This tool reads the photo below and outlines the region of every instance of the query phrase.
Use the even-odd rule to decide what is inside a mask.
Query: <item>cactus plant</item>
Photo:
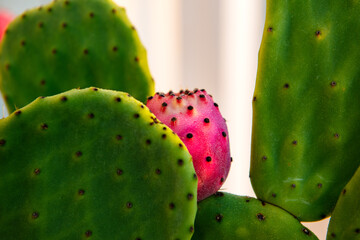
[[[195,228],[196,230],[192,239],[195,240],[216,240],[221,239],[244,240],[255,240],[259,239],[276,240],[286,240],[290,239],[294,240],[317,239],[315,235],[290,214],[282,209],[254,198],[233,195],[228,193],[219,192],[209,198],[198,203],[198,211],[195,222]]]
[[[332,1],[322,0],[313,1],[309,0],[280,0],[267,2],[266,19],[260,51],[257,78],[253,100],[253,125],[251,167],[250,171],[251,183],[258,198],[270,202],[287,210],[303,221],[315,221],[329,216],[336,203],[339,193],[354,173],[360,163],[359,155],[360,129],[358,122],[360,115],[359,107],[360,97],[358,93],[360,88],[358,64],[360,60],[360,51],[356,51],[360,37],[360,2],[336,0]]]
[[[155,117],[146,106],[126,93],[94,88],[81,90],[73,90],[46,98],[39,98],[27,106],[16,111],[6,118],[0,120],[0,235],[10,240],[15,239],[64,239],[71,240],[88,238],[95,239],[190,239],[193,233],[196,208],[196,193],[197,181],[190,155],[180,138],[161,122],[154,121]]]
[[[148,68],[146,51],[142,44],[134,27],[127,17],[125,9],[120,7],[110,0],[57,0],[47,5],[26,11],[11,22],[4,36],[3,42],[0,47],[0,89],[3,94],[9,112],[24,106],[39,96],[50,96],[74,88],[83,88],[93,86],[127,92],[141,101],[145,101],[147,97],[154,94],[154,84]]]
[[[352,178],[342,191],[336,205],[331,217],[328,229],[327,238],[329,240],[333,239],[346,240],[353,239],[351,240],[360,239],[360,218],[359,214],[360,210],[360,194],[359,190],[360,186],[360,166]]]
[[[171,90],[168,94],[158,93],[148,99],[147,105],[157,118],[171,128],[182,139],[193,158],[193,162],[198,179],[198,202],[215,193],[220,189],[227,177],[231,164],[229,140],[229,136],[226,123],[219,110],[219,108],[210,95],[203,89],[199,90],[195,89],[194,91],[184,90],[174,94]]]

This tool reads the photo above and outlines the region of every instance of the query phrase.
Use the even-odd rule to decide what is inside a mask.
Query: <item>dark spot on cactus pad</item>
[[[321,34],[321,31],[319,30],[318,29],[315,33],[315,34],[318,38]]]
[[[217,192],[213,195],[215,195],[215,197],[223,197],[224,195],[224,193],[222,192]]]
[[[149,99],[147,100],[152,100],[153,98],[153,96],[151,96],[147,98]]]
[[[218,104],[216,103],[213,104],[215,105],[213,106],[218,107]]]
[[[134,59],[136,62],[139,62],[139,57],[136,56]]]
[[[255,102],[257,98],[254,96],[253,99],[254,103]]]
[[[198,96],[201,98],[204,99],[205,97],[206,96],[202,94]]]
[[[134,240],[140,240],[142,239],[138,237]]]
[[[272,32],[273,30],[272,26],[271,28],[270,26],[267,30],[268,32]]]
[[[321,214],[320,217],[322,219],[326,218],[326,214]]]
[[[95,117],[94,113],[89,113],[88,116],[91,120],[92,119]]]
[[[144,105],[140,105],[141,108],[144,108]],[[121,99],[120,98],[120,100],[121,100]]]
[[[135,26],[132,25],[131,28],[132,30],[136,30]]]
[[[89,14],[90,18],[93,18],[94,17],[94,13],[92,12],[90,13]]]
[[[346,189],[343,189],[342,194],[345,195],[347,191]]]
[[[209,118],[205,118],[204,121],[205,123],[209,123],[210,122]]]
[[[47,9],[48,12],[52,12],[52,8],[51,7]]]
[[[162,139],[166,139],[167,135],[166,134],[162,134]],[[166,129],[167,128],[163,129],[166,130]]]
[[[121,102],[121,98],[120,97],[116,97],[115,100],[117,102]],[[142,105],[142,107],[143,107],[143,106]]]
[[[220,179],[221,184],[222,183],[226,180],[222,177],[221,179]]]
[[[185,93],[187,96],[190,92],[187,88],[184,93]]]
[[[179,96],[176,98],[178,102],[179,102],[183,99]]]
[[[63,96],[59,99],[63,102],[67,101],[67,97],[65,96]]]
[[[203,92],[207,91],[204,89],[199,90],[202,92]]]
[[[266,206],[266,202],[262,201],[261,202],[262,206]]]
[[[176,117],[172,117],[171,120],[173,122],[174,122],[178,119]]]
[[[289,88],[289,84],[287,82],[285,85],[284,83],[284,88],[288,89]]]
[[[84,154],[80,151],[78,151],[75,153],[76,157],[80,157]]]
[[[303,228],[302,230],[306,235],[310,235],[310,231],[306,228]]]
[[[184,161],[181,159],[178,160],[178,165],[181,166],[184,164]]]
[[[21,46],[25,46],[26,44],[26,43],[23,39],[20,43]]]
[[[45,85],[46,81],[42,79],[40,82],[41,85]]]
[[[38,168],[34,169],[34,173],[35,175],[39,175],[40,174],[40,170],[41,169]]]
[[[112,11],[112,13],[116,14],[115,13],[117,12],[116,9],[113,8]]]
[[[139,118],[141,116],[138,114],[134,114],[134,118]]]
[[[181,94],[185,93],[184,92],[184,90],[182,89],[178,92]]]
[[[6,70],[9,70],[10,68],[10,64],[6,64],[5,67]]]
[[[118,140],[122,140],[123,139],[122,135],[116,135],[116,139]]]
[[[335,138],[339,138],[339,134],[337,133],[335,133],[334,136]]]
[[[62,22],[62,27],[65,28],[67,27],[67,23],[65,21],[63,24]]]
[[[322,186],[322,183],[319,183],[317,184],[318,188],[322,188],[323,184]]]
[[[297,140],[296,140],[292,141],[292,143],[293,145],[297,145],[298,141],[297,143]]]
[[[265,216],[261,213],[259,213],[256,215],[257,217],[260,221],[264,221],[265,220]]]
[[[155,172],[158,176],[159,175],[161,174],[161,170],[160,169],[156,169]]]
[[[43,130],[47,130],[48,129],[48,125],[45,123],[44,122],[41,126],[42,131]]]
[[[360,232],[360,228],[356,228],[358,229],[355,229],[355,233],[359,234]]]
[[[337,86],[336,85],[336,82],[334,81],[333,81],[329,84],[333,87]]]
[[[147,139],[146,142],[147,145],[150,145],[151,144],[151,140],[149,139]]]
[[[57,50],[56,49],[52,49],[52,54],[54,54],[54,56],[57,52]]]
[[[64,3],[65,5],[69,5],[70,2],[69,1],[65,1]]]
[[[191,133],[189,133],[185,136],[190,139],[193,137],[193,134]]]
[[[182,148],[183,146],[183,144],[181,143],[179,143],[179,147]]]
[[[84,196],[85,192],[83,189],[79,189],[81,190],[78,190],[78,194],[82,196],[83,194]]]
[[[85,236],[87,237],[91,237],[92,235],[92,231],[88,230],[85,232]]]
[[[23,112],[21,110],[17,110],[17,112],[16,110],[14,114],[17,116],[18,116]]]
[[[192,200],[194,198],[193,194],[189,193],[187,196],[187,198],[188,200]]]
[[[195,179],[197,179],[197,176],[195,172],[193,175],[194,180]]]
[[[273,192],[272,197],[276,198],[277,195],[274,193]]]
[[[170,203],[169,206],[170,209],[174,209],[175,208],[175,204],[174,203]]]
[[[37,219],[39,217],[39,213],[35,211],[36,212],[33,212],[31,216],[33,220],[34,219]]]
[[[121,169],[117,169],[116,172],[118,176],[122,175],[123,174],[123,170]]]
[[[43,28],[44,24],[43,22],[39,22],[38,25],[39,28]]]
[[[230,156],[230,161],[233,162],[233,158],[231,157]]]
[[[295,184],[291,184],[292,189],[293,188],[296,188],[296,185]]]
[[[207,162],[211,162],[211,160],[212,160],[210,156],[207,156],[206,159]]]
[[[88,49],[84,49],[83,51],[84,55],[86,55],[90,52],[89,51]]]
[[[92,88],[93,91],[98,91],[98,88],[94,88],[96,87]]]
[[[246,199],[245,202],[249,203],[250,201],[250,199]]]
[[[128,207],[129,209],[133,207],[133,204],[131,202],[127,202],[126,205],[127,209]]]
[[[218,214],[215,216],[215,220],[218,222],[221,222],[223,218],[223,215],[222,214]]]
[[[191,233],[194,232],[194,227],[192,225],[189,230],[190,230]]]
[[[24,19],[28,16],[26,14],[22,14],[21,17],[23,19]]]
[[[163,102],[162,105],[162,107],[166,107],[168,104],[165,102]]]
[[[191,105],[186,108],[191,111],[192,109],[193,111],[193,105],[192,107]]]
[[[222,132],[222,136],[224,137],[228,136],[226,134],[226,132]]]

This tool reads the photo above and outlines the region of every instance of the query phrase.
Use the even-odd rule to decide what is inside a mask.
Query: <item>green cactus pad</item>
[[[327,236],[328,240],[334,239],[341,240],[360,240],[360,199],[360,167],[355,174],[343,190],[339,198],[330,220]]]
[[[242,240],[256,240],[260,239],[273,240],[295,240],[318,239],[310,230],[305,227],[295,218],[287,212],[275,206],[250,197],[238,196],[228,193],[218,192],[218,193],[202,201],[198,205],[198,211],[195,222],[195,232],[192,240],[217,240],[221,239]]]
[[[83,88],[94,86],[127,92],[139,100],[144,102],[147,97],[154,94],[154,83],[149,71],[146,51],[141,42],[135,29],[127,17],[125,9],[118,6],[110,0],[57,0],[45,6],[30,10],[17,17],[9,26],[0,48],[0,89],[3,94],[9,112],[13,112],[17,108],[21,108],[39,96],[48,96],[60,93],[75,88]]]
[[[58,239],[75,240],[88,238],[101,240],[112,239],[148,240],[191,239],[197,206],[197,180],[190,155],[178,136],[167,127],[158,121],[142,103],[125,93],[94,88],[81,90],[73,90],[50,97],[40,98],[23,108],[16,111],[6,118],[0,120],[0,236],[6,236],[6,240],[40,240]]]
[[[360,142],[360,105],[360,73],[359,69],[360,55],[359,47],[360,31],[360,2],[347,0],[305,0],[279,0],[267,2],[266,22],[259,54],[259,62],[256,86],[253,101],[253,122],[252,151],[250,175],[253,188],[258,198],[282,207],[296,216],[302,221],[315,221],[329,216],[336,203],[339,194],[359,166]]]

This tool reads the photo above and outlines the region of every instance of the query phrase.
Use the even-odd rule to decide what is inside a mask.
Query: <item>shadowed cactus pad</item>
[[[335,208],[332,214],[329,225],[327,236],[327,240],[335,239],[342,240],[360,240],[360,214],[359,216],[360,208],[360,190],[360,167],[355,174],[346,186],[341,193]]]
[[[360,142],[359,107],[360,73],[359,69],[360,55],[359,47],[360,31],[360,2],[347,0],[304,0],[279,0],[268,1],[265,27],[259,55],[259,63],[257,79],[253,101],[253,120],[252,153],[250,176],[253,188],[258,198],[284,208],[303,221],[315,221],[329,216],[335,205],[340,192],[359,166]]]
[[[220,239],[243,240],[256,240],[260,239],[275,240],[306,240],[317,239],[317,237],[289,213],[273,205],[265,203],[253,198],[233,195],[228,193],[219,192],[214,195],[202,201],[198,205],[198,211],[195,222],[195,230],[193,240],[216,240]]]
[[[40,98],[23,108],[16,111],[8,117],[0,120],[0,236],[5,236],[9,239],[84,239],[89,236],[93,239],[152,239],[156,240],[183,239],[190,239],[193,233],[196,208],[196,200],[197,180],[190,155],[178,136],[157,120],[143,104],[125,93],[94,88],[81,90],[73,90],[50,97]]]
[[[145,101],[147,96],[154,95],[154,83],[149,71],[146,51],[141,42],[135,29],[127,17],[125,9],[118,6],[110,0],[57,0],[50,4],[34,9],[25,12],[19,16],[10,24],[0,49],[0,87],[10,112],[27,104],[39,96],[49,96],[75,88],[83,88],[92,86],[128,92],[138,100]]]

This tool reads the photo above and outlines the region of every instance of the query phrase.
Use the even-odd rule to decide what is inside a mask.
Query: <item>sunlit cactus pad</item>
[[[128,92],[140,101],[145,101],[147,97],[154,93],[154,83],[149,71],[146,51],[141,42],[135,28],[129,20],[124,9],[120,7],[110,0],[57,0],[47,5],[26,11],[10,24],[0,47],[0,87],[10,112],[27,104],[39,96],[48,96],[79,87],[83,88],[92,86]]]
[[[197,196],[197,180],[190,155],[178,136],[156,119],[144,105],[126,93],[94,88],[88,88],[83,90],[73,90],[50,97],[40,98],[23,108],[16,111],[6,118],[0,120],[0,235],[9,239],[67,239],[117,239],[148,240],[191,239],[194,230]]]
[[[305,227],[292,215],[280,208],[253,198],[242,196],[238,196],[227,193],[219,192],[214,195],[202,201],[198,205],[198,211],[195,223],[195,231],[193,240],[217,240],[221,239],[242,240],[257,240],[261,239],[272,240],[314,240],[318,239],[310,230]]]
[[[296,216],[302,221],[315,221],[328,217],[335,206],[338,196],[360,164],[360,126],[359,122],[360,116],[360,73],[359,69],[360,55],[359,47],[360,33],[360,1],[345,0],[290,0],[270,0],[267,4],[266,21],[259,56],[259,63],[253,103],[252,159],[250,173],[252,186],[258,198],[282,207]]]

